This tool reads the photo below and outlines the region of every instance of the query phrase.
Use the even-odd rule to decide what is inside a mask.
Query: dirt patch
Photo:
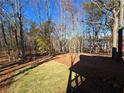
[[[65,54],[59,55],[53,58],[55,59],[52,59],[60,63],[64,64],[68,66],[71,66],[71,62],[74,62],[74,64],[78,62],[79,60],[79,58],[80,54],[78,53],[72,53],[74,54],[67,53],[69,54]]]
[[[84,53],[68,53],[66,54],[58,55],[53,58],[53,60],[54,60],[60,63],[64,64],[68,66],[71,66],[71,62],[74,62],[73,65],[79,61],[80,59],[80,55],[94,56],[99,56],[101,55],[94,54],[90,54],[86,53],[88,54]],[[108,55],[102,55],[100,56],[104,56],[107,57],[105,56],[110,57]]]

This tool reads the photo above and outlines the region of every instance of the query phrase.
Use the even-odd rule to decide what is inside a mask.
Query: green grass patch
[[[66,89],[68,81],[69,72],[68,67],[64,65],[54,61],[50,61],[50,62],[45,63],[33,69],[30,69],[22,74],[19,75],[14,78],[15,82],[11,84],[12,85],[8,88],[7,93],[65,93],[66,91]]]

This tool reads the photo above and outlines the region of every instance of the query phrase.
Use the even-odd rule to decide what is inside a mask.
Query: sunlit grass
[[[16,77],[15,78],[16,81],[13,83],[7,91],[7,93],[65,93],[66,91],[66,89],[68,81],[69,72],[68,67],[64,65],[54,61],[50,61],[50,62],[45,63],[33,69],[27,70],[29,71],[24,73],[22,74],[21,74]]]

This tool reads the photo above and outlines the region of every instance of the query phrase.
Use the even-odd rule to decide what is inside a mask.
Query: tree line
[[[52,55],[62,53],[80,53],[84,52],[95,53],[103,53],[112,54],[113,57],[122,56],[121,47],[118,43],[122,41],[122,38],[118,38],[118,37],[122,37],[123,23],[124,12],[123,14],[124,1],[122,0],[93,0],[85,2],[81,1],[75,2],[72,0],[29,0],[31,1],[25,0],[1,0],[0,3],[0,51],[6,51],[6,52],[10,59],[15,61],[19,58],[23,60],[24,60],[27,55],[31,54]],[[38,19],[38,20],[29,19],[27,16],[31,15],[27,15],[27,9],[29,7],[31,8],[35,11],[33,12]],[[53,15],[53,11],[51,10],[54,6],[56,10],[55,13],[56,11],[58,20],[54,20],[52,16],[56,16],[55,14]],[[44,21],[44,17],[45,15],[45,19]]]

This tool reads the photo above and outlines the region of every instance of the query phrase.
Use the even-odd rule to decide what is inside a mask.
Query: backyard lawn
[[[69,71],[67,66],[63,64],[59,63],[55,61],[52,61],[45,63],[33,69],[31,69],[22,74],[19,75],[14,78],[15,83],[14,81],[10,86],[7,91],[7,93],[65,93],[66,91],[66,87],[67,87]]]

